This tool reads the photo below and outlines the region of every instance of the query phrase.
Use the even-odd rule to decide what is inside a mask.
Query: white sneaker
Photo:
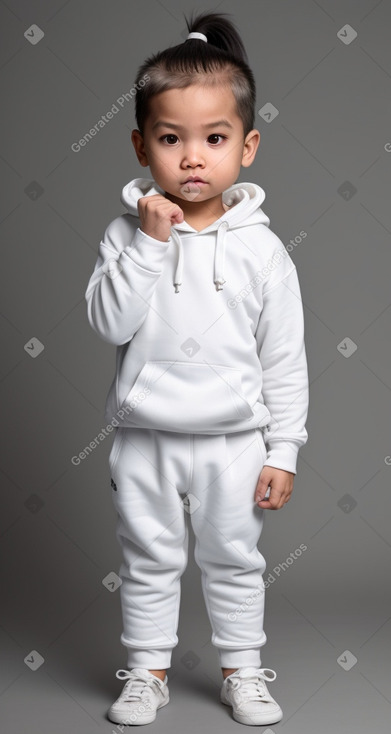
[[[156,711],[169,702],[168,678],[166,674],[164,682],[145,668],[134,668],[130,670],[119,669],[116,673],[117,678],[127,680],[118,699],[113,703],[108,712],[108,717],[112,722],[127,725],[141,725],[153,722],[156,718]]]
[[[230,705],[233,709],[232,714],[234,719],[240,723],[250,725],[260,725],[276,723],[282,719],[283,715],[281,708],[270,694],[264,681],[273,681],[277,676],[276,672],[268,668],[243,667],[225,678],[221,691],[221,702],[226,705]],[[268,677],[265,673],[271,673],[273,677]]]

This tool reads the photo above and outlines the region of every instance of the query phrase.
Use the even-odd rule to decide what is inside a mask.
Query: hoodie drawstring
[[[179,291],[179,287],[182,283],[181,279],[183,270],[183,251],[182,246],[181,239],[175,229],[171,229],[171,233],[176,244],[178,249],[177,265],[175,270],[174,283],[175,292],[178,293]]]
[[[225,243],[225,237],[226,233],[229,228],[229,223],[223,220],[218,226],[215,246],[214,269],[214,278],[213,278],[217,291],[223,290],[223,285],[227,282],[224,278]],[[177,266],[176,266],[173,285],[177,294],[179,291],[179,286],[183,284],[181,280],[183,271],[183,251],[182,242],[180,236],[175,228],[171,228],[171,234],[177,246],[178,250]]]
[[[216,290],[218,291],[223,289],[223,284],[226,282],[224,278],[225,241],[225,237],[226,233],[229,228],[229,225],[227,221],[222,221],[218,227],[215,249],[214,272],[214,282],[216,286]]]

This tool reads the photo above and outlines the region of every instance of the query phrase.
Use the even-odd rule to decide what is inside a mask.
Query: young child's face
[[[244,140],[242,119],[235,112],[235,99],[230,88],[221,86],[208,87],[195,84],[183,89],[166,90],[150,99],[150,114],[146,121],[143,139],[138,131],[133,130],[132,139],[140,163],[144,166],[149,166],[154,179],[163,190],[177,199],[189,201],[189,187],[184,185],[189,176],[200,176],[206,183],[196,185],[191,194],[191,201],[195,204],[206,201],[219,195],[237,180],[241,165],[249,166],[254,159],[260,136],[258,130],[252,130]],[[223,124],[222,120],[230,125]]]

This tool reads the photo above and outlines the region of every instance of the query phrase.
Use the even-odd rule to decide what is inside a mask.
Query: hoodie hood
[[[182,283],[183,261],[183,251],[182,240],[188,237],[208,235],[215,232],[214,284],[217,290],[222,290],[226,281],[224,277],[225,243],[227,231],[240,227],[261,224],[270,227],[270,218],[260,209],[265,197],[265,191],[255,183],[236,183],[222,193],[222,203],[228,208],[223,215],[205,228],[198,232],[185,221],[171,226],[171,236],[177,247],[178,252],[173,284],[176,293],[180,292],[179,287]],[[123,187],[120,199],[123,204],[131,215],[139,218],[137,203],[139,198],[159,194],[165,197],[165,192],[153,179],[141,178],[135,178]]]

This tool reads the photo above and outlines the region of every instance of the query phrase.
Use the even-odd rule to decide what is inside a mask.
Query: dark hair
[[[254,76],[249,66],[246,52],[238,32],[232,22],[224,18],[225,14],[203,12],[188,20],[185,15],[186,24],[189,32],[200,32],[206,35],[208,42],[201,39],[189,39],[180,44],[148,57],[138,70],[136,80],[135,115],[138,128],[143,136],[146,119],[149,113],[149,101],[153,96],[170,89],[184,88],[196,83],[207,86],[220,85],[231,87],[236,103],[237,115],[242,119],[244,138],[254,126],[256,88]]]

